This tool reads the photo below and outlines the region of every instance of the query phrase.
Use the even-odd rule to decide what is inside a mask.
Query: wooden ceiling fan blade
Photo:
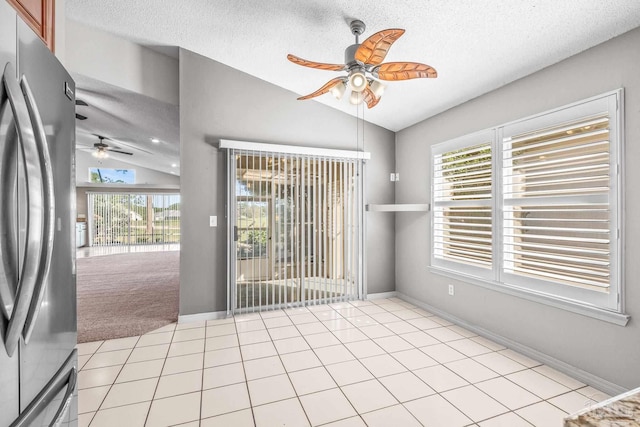
[[[368,109],[370,109],[376,106],[380,100],[380,97],[376,97],[372,90],[371,91],[370,85],[367,85],[363,92],[364,97],[364,101],[367,105]]]
[[[343,64],[334,64],[322,63],[310,61],[303,59],[291,54],[287,54],[287,59],[292,62],[299,65],[311,68],[333,71],[341,71],[346,69],[346,66]]]
[[[312,93],[298,98],[296,99],[300,100],[304,100],[312,98],[318,96],[322,95],[328,92],[335,86],[345,81],[345,77],[339,77],[333,79],[329,81],[319,89]]]
[[[424,64],[412,62],[390,62],[388,63],[381,64],[372,70],[372,74],[382,80],[393,81],[397,81],[418,78],[437,78],[437,71],[431,66]]]
[[[385,29],[374,34],[365,40],[356,51],[355,56],[356,60],[367,64],[376,65],[381,64],[393,43],[404,34],[405,30],[403,29]]]

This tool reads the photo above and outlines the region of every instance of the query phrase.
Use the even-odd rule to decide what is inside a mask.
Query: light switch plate
[[[210,227],[217,227],[217,216],[210,216]]]

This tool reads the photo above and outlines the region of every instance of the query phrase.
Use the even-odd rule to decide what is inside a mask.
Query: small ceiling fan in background
[[[112,147],[105,143],[104,144],[104,140],[109,140],[111,139],[98,135],[94,135],[98,137],[99,141],[93,145],[95,149],[92,154],[95,158],[104,159],[109,157],[109,152],[118,153],[128,155],[132,155],[133,153],[120,150],[119,147]]]
[[[85,101],[80,99],[76,99],[75,101],[75,105],[78,106],[87,107],[90,105]],[[85,115],[81,114],[76,111],[76,112],[75,116],[77,120],[81,120],[82,121],[87,120],[88,117]]]
[[[390,48],[395,41],[404,34],[405,30],[401,29],[388,29],[377,32],[359,44],[359,37],[364,31],[366,27],[362,21],[356,20],[350,22],[351,33],[356,37],[356,43],[347,47],[345,51],[345,64],[331,64],[308,61],[291,54],[287,55],[287,59],[296,64],[317,69],[333,71],[347,71],[349,75],[334,78],[313,93],[298,98],[298,100],[304,100],[316,97],[331,92],[336,98],[341,99],[347,88],[347,83],[351,89],[350,102],[357,105],[364,101],[369,108],[373,108],[379,101],[385,86],[376,79],[388,81],[397,81],[418,78],[437,78],[437,71],[432,67],[425,64],[413,62],[383,62]]]

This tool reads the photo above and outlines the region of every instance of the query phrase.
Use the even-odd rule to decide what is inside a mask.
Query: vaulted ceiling
[[[94,144],[100,142],[98,136],[106,137],[104,141],[111,149],[132,153],[130,155],[109,151],[110,158],[135,166],[143,167],[168,174],[179,175],[180,154],[179,117],[179,107],[75,73],[73,75],[77,85],[76,98],[87,105],[76,105],[76,113],[87,118],[84,120],[76,120],[76,149],[86,152],[95,152]]]
[[[293,64],[286,59],[288,52],[317,62],[343,63],[345,47],[355,42],[347,23],[356,18],[364,21],[367,27],[361,40],[382,29],[402,28],[407,31],[392,47],[386,60],[423,62],[437,69],[438,79],[419,79],[389,83],[380,104],[364,113],[366,120],[391,130],[397,131],[506,84],[630,30],[640,25],[640,0],[448,0],[417,0],[395,1],[363,0],[201,0],[181,1],[161,0],[66,0],[67,17],[142,44],[164,46],[181,46],[299,94],[312,92],[340,73],[311,69]],[[355,116],[357,109],[344,98],[340,102],[328,93],[311,102],[320,102]],[[584,70],[598,79],[596,70]]]

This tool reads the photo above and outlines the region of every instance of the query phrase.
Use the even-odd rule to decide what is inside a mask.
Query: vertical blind
[[[153,244],[180,243],[180,194],[110,193],[88,193],[89,246],[119,246]]]
[[[359,298],[362,279],[361,216],[362,209],[361,160],[228,149],[229,201],[233,236],[230,271],[233,312],[242,312],[291,306],[341,301]]]
[[[597,289],[607,289],[610,282],[610,215],[608,195],[610,186],[610,151],[609,118],[607,112],[595,116],[585,117],[555,126],[517,135],[505,136],[503,140],[504,254],[504,272]]]
[[[492,264],[492,157],[491,142],[489,141],[435,154],[433,160],[434,173],[433,184],[433,243],[434,257],[438,259],[452,261],[490,269]]]

